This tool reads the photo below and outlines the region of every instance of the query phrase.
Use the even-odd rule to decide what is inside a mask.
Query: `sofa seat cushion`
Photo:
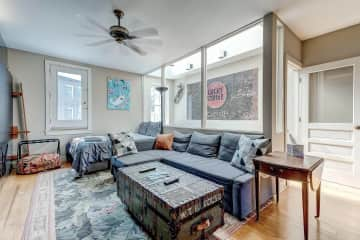
[[[165,161],[173,163],[177,165],[181,165],[196,172],[202,173],[211,177],[216,178],[222,181],[227,182],[231,182],[236,178],[246,173],[245,172],[237,168],[226,162],[215,159],[207,158],[195,155],[188,153],[182,153],[174,155],[164,156]]]
[[[158,161],[164,158],[165,157],[170,157],[170,158],[175,154],[176,156],[176,152],[172,151],[160,150],[147,150],[149,151],[144,151],[129,155],[118,157],[116,157],[116,161],[117,161],[121,164],[117,164],[118,167],[123,167],[135,165],[153,161]]]

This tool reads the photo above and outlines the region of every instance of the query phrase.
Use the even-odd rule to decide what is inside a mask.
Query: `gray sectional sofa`
[[[144,149],[135,154],[119,157],[112,157],[112,172],[115,178],[119,168],[140,164],[152,161],[160,161],[177,168],[214,182],[223,186],[225,194],[224,199],[224,205],[225,211],[240,219],[246,218],[255,208],[254,175],[233,166],[230,163],[236,149],[240,134],[223,133],[221,136],[193,134],[191,138],[192,144],[189,148],[183,140],[190,136],[185,135],[176,139],[176,134],[175,137],[172,151],[148,149]],[[271,198],[273,194],[271,178],[261,178],[260,191],[262,203],[264,203]],[[258,138],[263,136],[255,135],[247,135],[252,138]],[[216,152],[216,156],[208,155],[206,153],[214,153],[214,149]]]

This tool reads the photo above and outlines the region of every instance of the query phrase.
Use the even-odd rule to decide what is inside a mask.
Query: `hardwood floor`
[[[318,220],[314,218],[316,211],[315,192],[311,192],[309,199],[309,239],[344,240],[360,239],[360,190],[354,189],[329,183],[323,182],[321,197],[321,208],[320,217]],[[303,232],[301,192],[301,187],[298,183],[290,182],[288,188],[280,194],[280,199],[279,204],[274,203],[261,213],[259,222],[252,220],[242,228],[234,234],[232,239],[249,239],[253,240],[262,239],[284,239],[299,240],[303,239]]]
[[[310,210],[309,227],[309,239],[324,239],[335,240],[337,239],[356,240],[360,239],[360,190],[345,187],[328,183],[324,183],[322,188],[321,209],[321,215],[319,220],[314,219],[315,211],[315,193],[312,191],[309,199]],[[243,240],[248,239],[254,240],[261,239],[284,239],[299,240],[303,239],[302,215],[301,200],[301,190],[299,185],[295,183],[290,183],[288,188],[280,194],[280,201],[278,205],[274,204],[264,210],[261,214],[260,221],[256,222],[252,220],[233,235],[232,240],[237,239]],[[32,191],[36,181],[36,175],[18,176],[14,175],[0,179],[0,240],[20,240],[30,203]]]

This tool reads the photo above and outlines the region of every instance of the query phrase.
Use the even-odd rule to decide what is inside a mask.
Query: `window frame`
[[[245,31],[259,24],[263,24],[263,17],[230,33],[218,39],[190,52],[187,54],[163,65],[159,68],[165,68],[183,59],[200,52],[201,56],[201,62],[199,71],[201,75],[200,81],[201,87],[201,126],[197,128],[195,122],[200,120],[185,120],[186,126],[172,122],[168,122],[169,118],[165,118],[165,126],[170,127],[192,129],[196,130],[199,129],[207,130],[224,131],[257,133],[262,134],[264,133],[263,118],[264,120],[263,103],[263,66],[262,57],[260,62],[255,64],[246,64],[243,71],[249,70],[253,67],[259,67],[258,78],[258,120],[235,120],[236,124],[233,120],[207,120],[207,81],[209,80],[208,71],[208,66],[217,63],[207,64],[207,49],[219,43]],[[242,128],[236,129],[233,127],[228,128],[226,127],[222,127],[216,128],[209,126],[208,121],[212,125],[227,125],[231,122],[234,126],[241,123]],[[263,44],[261,50],[257,49],[251,50],[251,52],[258,52],[263,53]],[[158,70],[158,68],[144,74],[144,76]],[[185,87],[184,97],[187,95],[187,87]]]
[[[152,100],[152,96],[150,91],[150,115],[149,117],[150,121],[153,121],[151,114],[152,111],[151,110],[153,106],[159,106],[160,108],[160,117],[159,121],[161,121],[161,95],[158,91],[160,99],[160,103],[159,105],[153,104]],[[161,84],[157,84],[153,83],[150,88],[150,90],[151,92],[153,88],[155,92],[157,91],[156,88],[161,86]]]
[[[91,86],[92,80],[92,73],[90,68],[78,65],[71,64],[55,61],[45,59],[45,93],[46,103],[45,101],[46,109],[46,124],[45,131],[46,135],[66,135],[87,133],[91,133],[92,129],[92,90]],[[85,94],[85,104],[84,102],[84,98],[81,99],[82,103],[81,105],[83,117],[85,119],[79,120],[57,120],[56,117],[58,109],[57,102],[57,92],[58,90],[56,74],[61,68],[65,72],[79,74],[82,76],[82,95]]]

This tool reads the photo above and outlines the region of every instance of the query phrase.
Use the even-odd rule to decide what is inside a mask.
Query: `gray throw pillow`
[[[121,132],[123,133],[111,134],[110,135],[110,136],[113,146],[114,153],[113,154],[117,156],[122,156],[131,154],[136,153],[138,152],[133,138],[129,133]]]
[[[253,140],[246,136],[245,135],[241,135],[241,136],[238,143],[238,148],[235,152],[231,162],[231,165],[245,171],[250,173],[254,173],[254,169],[253,160],[256,156],[257,151],[262,148],[263,148],[270,143],[270,139],[257,139]]]
[[[191,134],[185,134],[175,131],[173,132],[174,136],[173,143],[172,147],[174,151],[183,152],[185,152],[186,151],[189,144],[191,138]]]
[[[210,158],[215,158],[217,155],[220,139],[220,135],[208,135],[197,132],[194,132],[191,137],[191,139],[188,148],[187,147],[187,152],[197,155]]]

